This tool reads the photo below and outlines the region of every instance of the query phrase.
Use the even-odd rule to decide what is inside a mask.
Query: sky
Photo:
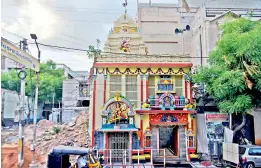
[[[1,9],[1,36],[16,43],[17,43],[24,38],[30,39],[30,33],[37,34],[38,42],[51,45],[68,47],[72,48],[87,49],[89,45],[96,45],[96,41],[98,38],[101,42],[101,49],[107,38],[109,31],[113,26],[113,22],[122,14],[124,13],[124,8],[122,4],[125,0],[2,0]],[[60,50],[48,47],[40,46],[41,54],[41,63],[51,59],[57,63],[62,63],[68,66],[73,70],[80,71],[88,71],[92,65],[92,61],[85,52],[75,51],[68,51]],[[135,19],[137,18],[137,0],[128,0],[128,7],[127,5],[128,14]],[[35,57],[37,57],[37,49],[32,40],[29,40],[29,52]],[[170,3],[177,0],[152,0],[152,3]],[[147,2],[150,0],[139,0],[139,2]]]

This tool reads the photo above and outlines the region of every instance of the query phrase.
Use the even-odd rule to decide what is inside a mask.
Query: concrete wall
[[[207,58],[210,52],[214,50],[217,41],[219,37],[219,26],[224,22],[224,17],[217,18],[229,10],[245,18],[249,9],[252,9],[255,16],[255,18],[261,18],[261,11],[260,13],[261,5],[260,0],[219,0],[220,1],[212,0],[198,0],[200,1],[187,0],[189,6],[191,11],[189,14],[183,9],[181,14],[181,0],[179,0],[179,4],[164,4],[156,3],[149,5],[149,3],[138,3],[138,24],[143,38],[150,54],[169,53],[167,54],[179,53],[190,54],[192,58],[192,62],[194,66],[203,65],[207,65]],[[184,42],[182,44],[182,34],[174,34],[175,28],[185,28],[186,25],[190,25],[191,31],[183,33]],[[201,39],[201,45],[200,42],[200,37]]]
[[[139,5],[138,12],[138,24],[141,31],[142,36],[146,46],[148,47],[149,53],[154,54],[172,54],[177,53],[182,54],[182,46],[184,46],[183,49],[184,53],[189,53],[190,49],[190,42],[189,37],[191,36],[189,32],[184,32],[182,37],[182,34],[175,34],[175,28],[185,28],[187,24],[192,20],[193,13],[185,13],[185,10],[181,15],[179,5],[174,5],[171,7],[153,6],[149,7],[145,5]],[[195,13],[195,8],[191,10]]]
[[[78,94],[79,96],[79,91],[78,86],[79,88],[79,82],[74,79],[68,79],[63,81],[63,98],[62,96],[63,107],[76,107],[77,99]]]
[[[261,108],[257,109],[254,111],[254,122],[255,138],[255,144],[257,145],[261,145],[261,130],[260,132],[261,124]]]

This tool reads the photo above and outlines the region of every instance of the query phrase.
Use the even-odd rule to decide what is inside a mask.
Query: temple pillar
[[[141,103],[143,103],[143,76],[144,75],[140,74],[140,86],[141,92],[140,90]],[[146,99],[146,98],[145,97],[145,99]]]
[[[146,94],[145,93],[146,100],[149,96],[149,91],[148,86],[149,88],[148,83],[148,79],[149,75],[147,73],[145,76],[145,82]]]
[[[192,95],[193,97],[192,88],[192,82],[190,80],[189,84],[190,92],[190,102],[192,102]]]
[[[93,74],[93,81],[94,79],[93,89],[92,98],[93,96],[92,105],[92,110],[93,108],[92,117],[92,129],[91,144],[93,148],[94,146],[94,141],[95,125],[95,121],[96,105],[95,107],[96,103],[96,74]]]
[[[104,99],[103,101],[105,104],[106,100],[106,90],[107,78],[107,74],[104,74]]]
[[[104,132],[104,160],[107,165],[108,162],[108,133]]]
[[[184,80],[184,84],[185,96],[184,94],[185,99],[188,98],[188,93],[187,95],[188,90],[187,86],[187,82],[188,81]]]
[[[131,165],[132,161],[132,133],[130,130],[129,135],[129,162]]]
[[[140,138],[140,148],[143,149],[144,147],[144,138],[143,125],[143,114],[140,114],[140,129],[141,133]]]

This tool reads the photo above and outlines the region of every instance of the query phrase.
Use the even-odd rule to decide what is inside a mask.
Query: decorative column
[[[132,133],[130,130],[129,135],[129,162],[131,165],[132,161]]]
[[[190,102],[192,102],[192,95],[193,97],[192,88],[192,82],[190,80],[189,84],[190,90]]]
[[[104,158],[106,165],[108,162],[108,133],[104,132],[104,157],[105,159]]]
[[[107,74],[104,74],[104,101],[103,101],[105,104],[106,100],[106,90],[107,78]]]
[[[140,129],[141,133],[140,138],[140,148],[143,149],[144,147],[144,138],[143,134],[144,136],[143,129],[143,114],[140,114]]]
[[[140,74],[140,87],[141,91],[140,89],[141,94],[140,95],[141,99],[141,103],[143,103],[143,74]],[[145,99],[146,99],[146,98],[145,97]]]
[[[93,111],[92,116],[92,129],[91,144],[93,148],[94,146],[94,140],[95,124],[95,117],[96,113],[95,115],[96,109],[96,105],[95,107],[96,101],[96,77],[97,77],[95,73],[93,76],[94,83],[93,86],[94,84],[92,96],[93,97],[92,102]]]
[[[188,98],[187,91],[188,91],[187,88],[187,81],[185,79],[184,82],[185,96],[184,94],[185,99]]]
[[[148,88],[148,79],[149,75],[147,73],[145,76],[145,80],[146,94],[146,98],[150,97],[149,96],[149,94],[148,91],[149,93]]]

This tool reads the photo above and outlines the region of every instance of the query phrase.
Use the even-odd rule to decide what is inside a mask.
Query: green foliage
[[[47,102],[47,101],[51,102],[53,98],[53,93],[55,93],[55,103],[56,101],[61,100],[62,94],[62,85],[64,78],[64,73],[63,69],[56,68],[56,64],[52,61],[48,61],[47,63],[43,64],[40,65],[40,73],[39,94],[39,101],[42,102]],[[9,72],[2,72],[2,80],[1,78],[2,88],[3,88],[20,92],[20,81],[18,80],[17,73],[14,69]],[[35,85],[36,79],[36,75],[34,71],[29,72],[31,71],[27,68],[26,87],[26,95],[29,96],[34,97]]]
[[[53,126],[52,129],[55,134],[59,134],[59,133],[61,130],[61,128],[57,126]]]
[[[4,72],[1,73],[1,88],[10,90],[20,92],[20,79],[18,77],[17,73],[14,69],[12,70],[8,73]]]
[[[217,48],[209,55],[209,66],[198,69],[196,74],[193,77],[193,81],[197,83],[205,83],[207,92],[215,97],[220,111],[226,113],[245,113],[254,107],[261,105],[261,33],[261,23],[242,18],[231,20],[229,17],[222,27],[223,33],[221,38],[217,43]]]

